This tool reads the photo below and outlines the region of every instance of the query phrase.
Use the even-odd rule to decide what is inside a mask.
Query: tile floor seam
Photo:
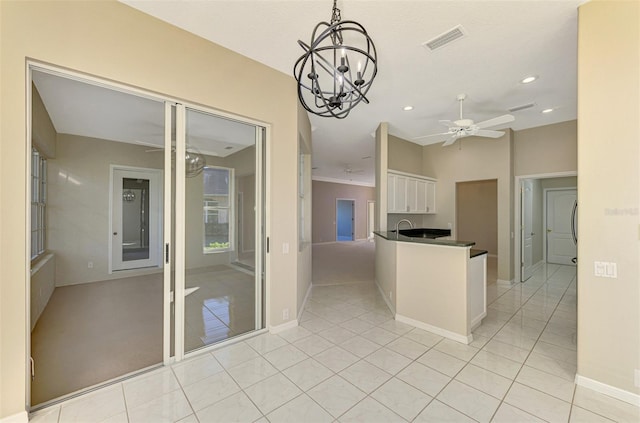
[[[129,408],[128,404],[127,399],[124,388],[124,383],[120,383],[121,387],[122,394],[125,407],[125,414],[127,418],[127,422],[130,422],[129,412]]]
[[[516,380],[525,364],[543,333],[548,324],[549,320],[552,318],[553,314],[557,308],[559,303],[554,307],[554,311],[550,315],[544,327],[540,333],[534,344],[531,348],[527,356],[512,380],[509,387],[500,403],[492,415],[491,420],[493,420],[498,410],[499,410],[503,403],[505,403],[513,407],[520,409],[520,408],[516,406],[504,401],[516,382]],[[529,299],[530,299],[548,282],[550,278],[547,279],[541,286],[536,289],[531,297],[521,305],[514,315],[521,310],[524,305],[528,303]],[[571,281],[567,286],[561,297],[562,298],[571,285],[571,283],[575,280],[576,276],[574,276]],[[537,390],[538,392],[542,392],[534,388],[530,387],[529,388]],[[570,410],[573,404],[569,402],[570,406]],[[540,416],[535,416],[543,420]],[[521,410],[529,413],[525,410]],[[555,399],[556,397],[551,396]],[[552,275],[556,273],[554,272]],[[575,386],[574,389],[575,392]]]
[[[455,379],[461,371],[471,364],[471,360],[481,351],[482,351],[487,344],[498,334],[500,330],[505,327],[512,318],[520,311],[521,311],[525,304],[543,287],[546,282],[545,282],[537,288],[531,296],[523,303],[519,306],[517,310],[513,313],[511,318],[504,323],[489,339],[482,348],[477,351],[472,358],[468,361],[467,362],[452,378],[438,393],[434,398],[437,399],[438,397],[446,387],[450,385],[453,380],[455,380],[466,385],[467,386],[469,386],[465,383],[456,379]],[[500,399],[500,404],[499,402],[498,406],[492,415],[490,421],[494,419],[495,415],[500,408],[509,392],[514,384],[517,377],[520,373],[524,365],[525,365],[526,359],[525,360],[521,365],[513,379],[511,379],[511,382],[502,399]],[[487,306],[494,304],[500,297],[513,289],[516,286],[512,286],[512,288],[511,288],[500,296],[498,297],[490,304]],[[527,360],[533,349],[535,347],[535,343],[534,345],[531,349],[527,355]],[[541,332],[536,341],[536,343],[537,343],[540,336],[541,336],[542,332]],[[565,290],[565,292],[569,289],[570,283]],[[470,386],[470,387],[484,393],[484,392]],[[437,345],[444,340],[440,340],[436,345]],[[546,324],[545,325],[545,329],[548,323],[548,319]],[[549,318],[550,319],[553,314],[552,312]],[[557,306],[557,304],[555,308],[554,309],[554,313]],[[547,283],[549,279],[547,277]],[[456,411],[461,411],[456,409]],[[554,271],[554,273],[552,275],[556,273]],[[442,352],[445,353],[446,355],[446,352]],[[572,280],[573,282],[573,277]],[[564,292],[563,295],[564,297]]]

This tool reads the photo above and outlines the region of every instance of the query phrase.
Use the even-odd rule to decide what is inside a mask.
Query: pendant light
[[[305,52],[294,64],[294,75],[298,83],[298,96],[301,103],[306,110],[319,116],[344,119],[354,107],[362,101],[370,103],[366,96],[377,73],[377,57],[374,43],[362,25],[355,21],[341,20],[341,14],[334,0],[331,22],[319,22],[314,29],[310,45],[299,40],[298,43]]]

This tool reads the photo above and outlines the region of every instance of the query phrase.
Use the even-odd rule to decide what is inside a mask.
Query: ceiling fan
[[[359,174],[364,172],[364,169],[352,169],[350,165],[346,165],[344,169],[346,176],[350,176],[354,174]]]
[[[185,171],[186,177],[190,178],[199,175],[206,166],[206,160],[205,156],[201,154],[199,150],[194,147],[187,145],[185,153]],[[144,151],[147,153],[164,151],[164,148],[160,147],[161,148],[153,148]],[[159,147],[155,144],[134,140],[135,143],[148,146]],[[175,153],[175,146],[172,146],[172,152]],[[172,162],[174,158],[172,155]]]
[[[456,99],[459,103],[460,113],[459,119],[454,121],[448,120],[441,120],[438,122],[449,128],[447,132],[416,137],[415,140],[422,139],[433,141],[444,141],[443,147],[453,144],[459,139],[470,136],[474,136],[494,138],[498,138],[504,135],[504,131],[499,131],[484,129],[514,121],[515,116],[508,114],[476,123],[471,119],[465,119],[462,112],[463,102],[466,98],[466,94],[459,94]]]

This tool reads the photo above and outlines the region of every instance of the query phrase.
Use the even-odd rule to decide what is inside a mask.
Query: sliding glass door
[[[265,128],[257,123],[241,120],[136,89],[39,64],[30,66],[29,96],[34,170],[29,175],[34,196],[29,206],[40,211],[28,217],[28,226],[39,237],[32,237],[33,264],[28,287],[31,320],[28,353],[34,373],[28,377],[29,405],[41,406],[156,366],[181,360],[188,353],[264,328],[263,298],[264,194]]]
[[[262,243],[261,226],[262,206],[260,185],[263,178],[261,165],[263,128],[196,109],[179,106],[176,122],[178,132],[176,153],[185,158],[175,167],[178,174],[177,192],[183,192],[176,201],[180,206],[175,216],[183,216],[176,247],[184,253],[176,264],[177,274],[177,292],[182,291],[177,307],[184,310],[181,325],[183,339],[182,350],[188,353],[262,328],[262,278],[260,254]]]

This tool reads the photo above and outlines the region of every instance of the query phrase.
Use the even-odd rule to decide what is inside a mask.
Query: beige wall
[[[387,199],[388,193],[387,182],[388,160],[389,149],[388,146],[388,123],[382,121],[376,130],[375,147],[375,195],[376,199],[375,208],[375,218],[374,229],[378,231],[387,231]]]
[[[344,184],[320,181],[313,180],[313,228],[312,239],[314,243],[329,242],[336,241],[336,199],[355,199],[355,239],[363,239],[367,238],[366,226],[367,222],[367,201],[375,201],[375,188],[371,187]]]
[[[640,3],[636,1],[590,1],[579,8],[578,55],[578,200],[579,204],[578,239],[578,375],[634,394],[637,402],[640,388],[634,385],[634,369],[640,369],[640,251],[638,239],[638,210],[640,203],[640,46]],[[617,262],[618,279],[605,279],[594,276],[594,261]]]
[[[274,70],[114,1],[89,2],[59,1],[8,2],[3,0],[0,4],[0,130],[0,298],[0,419],[25,410],[27,326],[26,322],[27,268],[25,229],[26,223],[27,150],[26,145],[26,90],[25,59],[32,58],[210,107],[263,121],[271,125],[268,157],[270,190],[267,233],[271,239],[272,249],[267,262],[269,315],[271,326],[283,323],[282,308],[296,309],[298,263],[296,254],[283,254],[281,246],[285,243],[296,244],[296,207],[297,103],[295,80],[290,76]],[[278,107],[273,107],[273,98],[278,98]]]
[[[515,175],[529,175],[573,171],[577,171],[577,123],[576,120],[549,125],[514,132],[514,171]]]
[[[485,180],[481,181],[461,182],[456,184],[456,240],[471,240],[477,243],[474,248],[487,250],[489,254],[496,255],[498,250],[497,236],[498,214],[497,180]]]
[[[388,135],[388,169],[401,171],[414,174],[421,175],[423,171],[422,160],[422,146],[391,135]]]
[[[498,268],[498,279],[509,281],[513,278],[513,265],[512,260],[513,242],[511,235],[513,228],[513,171],[512,167],[513,131],[507,130],[503,138],[493,139],[471,137],[460,140],[461,148],[456,145],[444,149],[439,143],[423,147],[423,174],[437,178],[436,199],[437,214],[425,215],[422,222],[425,227],[447,229],[450,222],[452,226],[452,236],[458,238],[455,225],[455,201],[456,183],[461,182],[497,179],[498,210],[498,236],[497,240]]]
[[[446,247],[434,245],[414,243],[397,242],[397,294],[396,311],[399,315],[443,329],[456,335],[465,337],[470,334],[470,327],[468,323],[467,292],[467,270],[469,263],[469,249],[458,247]]]
[[[388,303],[391,307],[393,313],[396,313],[397,290],[396,277],[397,271],[397,248],[400,243],[393,241],[389,241],[377,235],[375,237],[375,275],[376,283],[383,294]]]
[[[61,286],[112,279],[158,271],[158,269],[117,272],[110,274],[108,269],[109,247],[108,243],[110,211],[110,166],[113,164],[154,169],[163,169],[163,153],[145,153],[148,147],[65,134],[59,134],[57,138],[57,158],[48,160],[47,249],[56,255],[56,286]],[[93,268],[88,267],[89,262],[93,262]]]

